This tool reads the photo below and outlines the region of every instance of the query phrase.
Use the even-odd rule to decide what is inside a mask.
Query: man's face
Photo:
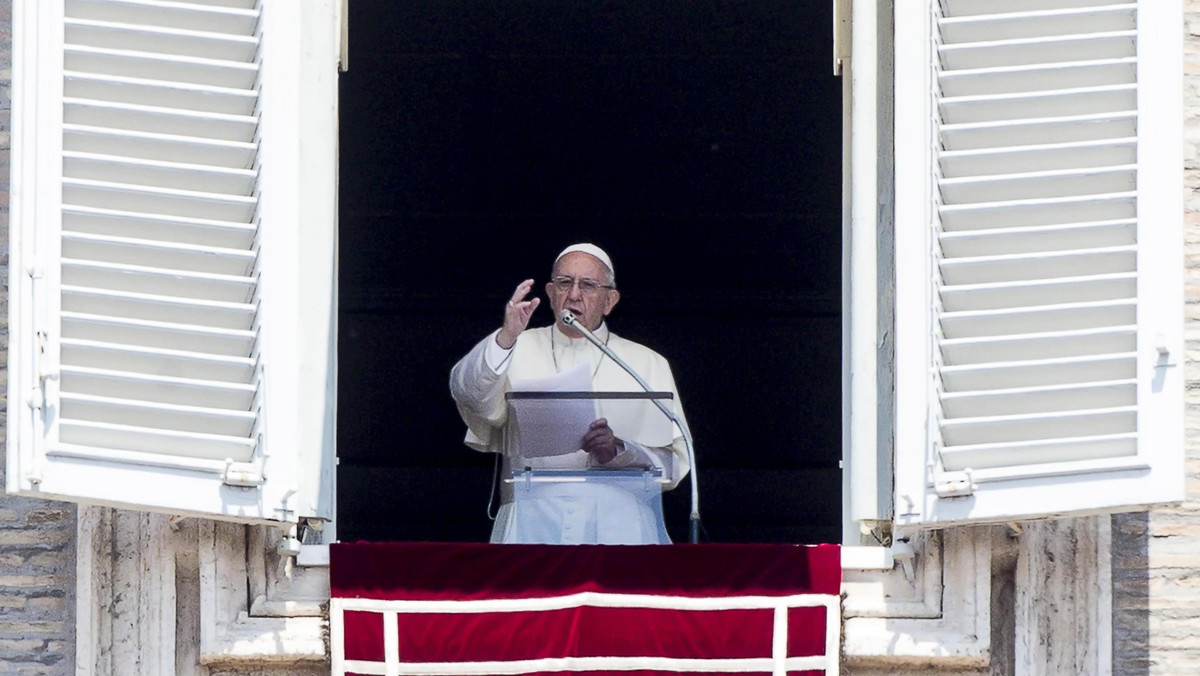
[[[611,281],[609,271],[600,260],[589,254],[581,252],[572,252],[559,259],[554,267],[551,280],[545,287],[559,328],[567,335],[580,338],[580,333],[563,324],[561,318],[562,309],[570,310],[583,325],[591,330],[597,329],[605,317],[618,302],[620,295],[615,289],[607,288]]]

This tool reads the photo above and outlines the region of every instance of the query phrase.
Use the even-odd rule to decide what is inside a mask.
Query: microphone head
[[[561,310],[560,316],[564,324],[568,325],[572,325],[576,322],[576,318],[574,314],[568,309]]]

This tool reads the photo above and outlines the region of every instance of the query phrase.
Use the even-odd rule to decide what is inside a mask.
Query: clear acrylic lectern
[[[663,486],[670,481],[651,456],[635,453],[623,467],[611,468],[596,464],[578,447],[589,422],[604,417],[618,438],[649,448],[666,447],[674,440],[674,425],[654,404],[673,405],[671,392],[568,392],[514,391],[507,393],[508,417],[505,429],[505,473],[501,499],[509,506],[502,541],[510,543],[646,544],[670,542],[663,522],[661,497]]]

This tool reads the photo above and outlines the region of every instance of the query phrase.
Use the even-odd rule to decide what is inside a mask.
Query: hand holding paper
[[[523,456],[529,458],[564,455],[580,451],[583,434],[597,418],[594,401],[587,399],[547,399],[526,401],[517,412],[516,429],[519,435],[518,446]],[[573,392],[591,392],[592,388],[588,364],[584,363],[551,377],[513,381],[512,391]]]
[[[590,424],[581,442],[581,448],[602,465],[612,461],[621,450],[619,442],[605,418],[599,418]]]

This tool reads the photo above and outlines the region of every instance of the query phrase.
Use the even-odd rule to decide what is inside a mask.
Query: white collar
[[[554,344],[558,345],[560,344],[574,347],[577,344],[592,344],[584,337],[572,338],[563,333],[558,323],[551,324],[552,338]],[[605,322],[603,320],[601,324],[597,329],[592,332],[601,342],[607,343],[609,338],[609,331]]]
[[[571,367],[581,363],[595,363],[591,376],[594,378],[605,358],[605,353],[585,337],[571,338],[562,333],[557,324],[552,325],[551,334],[551,357],[556,372],[561,372],[561,369]],[[610,336],[606,326],[603,322],[593,333],[603,344],[607,344]]]

